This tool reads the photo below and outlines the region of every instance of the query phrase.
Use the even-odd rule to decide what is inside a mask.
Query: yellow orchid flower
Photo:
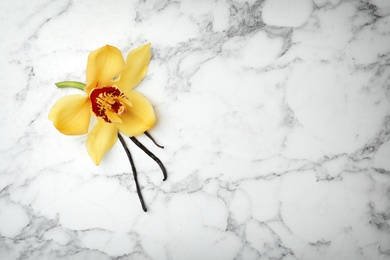
[[[118,131],[127,136],[132,137],[143,133],[153,127],[155,123],[155,116],[153,108],[149,101],[141,94],[133,89],[143,80],[147,72],[149,64],[151,58],[150,43],[135,49],[129,53],[125,62],[119,49],[109,45],[100,48],[90,53],[88,57],[86,76],[86,85],[84,89],[85,95],[69,95],[58,100],[49,113],[49,118],[60,132],[67,135],[80,135],[88,133],[86,140],[86,145],[88,153],[96,165],[99,165],[105,153],[111,149],[118,139]],[[91,115],[97,117],[97,123],[88,134]]]

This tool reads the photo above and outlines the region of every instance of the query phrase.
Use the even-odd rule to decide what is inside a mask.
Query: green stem
[[[59,88],[74,88],[82,90],[86,87],[86,84],[82,83],[83,82],[71,81],[62,81],[64,82],[59,82],[54,84]]]

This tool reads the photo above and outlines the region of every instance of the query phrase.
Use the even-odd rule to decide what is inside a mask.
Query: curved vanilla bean
[[[131,154],[122,136],[118,132],[118,137],[123,147],[124,148],[128,158],[131,165],[132,170],[136,186],[137,193],[143,210],[145,212],[147,212],[147,209],[142,196],[138,181],[137,173],[134,162],[132,158]]]
[[[151,135],[146,131],[143,133],[150,139],[151,139],[152,142],[158,147],[162,149],[164,149],[164,146],[159,145]]]
[[[160,160],[159,158],[158,158],[151,152],[141,143],[134,137],[129,137],[134,143],[150,157],[159,165],[162,171],[164,177],[163,180],[164,182],[167,178],[167,174],[166,170],[164,166]]]

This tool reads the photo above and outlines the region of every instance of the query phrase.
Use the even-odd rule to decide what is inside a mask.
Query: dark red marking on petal
[[[120,90],[114,86],[108,86],[101,88],[97,89],[93,89],[90,94],[90,98],[92,105],[92,110],[96,116],[101,118],[105,120],[106,122],[111,123],[111,122],[106,113],[107,108],[108,109],[113,112],[118,114],[123,104],[116,98],[125,96]]]

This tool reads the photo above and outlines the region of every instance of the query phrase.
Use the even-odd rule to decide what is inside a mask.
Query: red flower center
[[[109,114],[112,113],[119,115],[126,113],[126,108],[122,101],[120,100],[127,99],[125,95],[118,88],[114,86],[109,86],[101,88],[92,90],[90,94],[90,99],[92,103],[92,110],[96,116],[101,118],[105,120],[106,122],[110,123],[112,122],[109,117]]]

